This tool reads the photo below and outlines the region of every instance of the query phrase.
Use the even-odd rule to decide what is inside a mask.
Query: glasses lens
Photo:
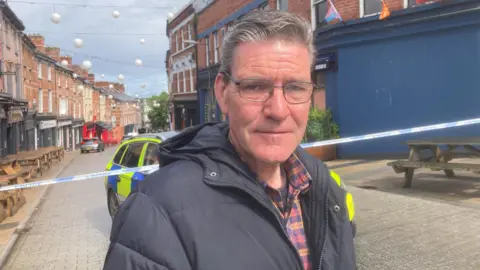
[[[314,87],[312,83],[302,82],[291,82],[293,83],[289,83],[284,86],[285,96],[287,102],[292,103],[302,103],[306,102],[310,99],[313,92]]]
[[[266,101],[270,96],[271,89],[273,88],[273,84],[271,82],[260,80],[241,80],[238,85],[239,90],[242,97],[249,100],[256,101]]]

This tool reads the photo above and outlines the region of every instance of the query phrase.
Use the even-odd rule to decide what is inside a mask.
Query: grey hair
[[[311,58],[311,65],[313,63],[315,52],[313,41],[313,31],[309,21],[298,15],[284,11],[274,10],[257,10],[247,14],[230,28],[224,39],[222,50],[221,64],[219,72],[231,73],[231,69],[234,51],[239,44],[258,42],[270,39],[275,39],[295,42],[303,45],[307,48]]]

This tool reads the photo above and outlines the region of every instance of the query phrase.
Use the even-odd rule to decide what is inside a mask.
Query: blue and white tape
[[[331,140],[302,144],[301,147],[306,148],[322,146],[360,141],[408,134],[426,131],[438,130],[447,128],[465,126],[469,125],[480,124],[480,118],[452,122],[418,127],[403,129],[357,136]],[[103,177],[118,175],[131,172],[150,172],[158,169],[158,165],[149,165],[151,166],[146,166],[134,168],[129,168],[109,171],[94,173],[72,176],[51,179],[33,182],[0,187],[0,191],[6,191],[24,188],[30,188],[60,183],[79,181]]]

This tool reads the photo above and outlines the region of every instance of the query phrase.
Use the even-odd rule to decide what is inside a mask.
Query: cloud
[[[10,7],[23,22],[27,33],[33,32],[42,34],[45,38],[46,45],[62,48],[62,54],[73,56],[74,63],[80,64],[83,60],[88,59],[94,64],[90,71],[96,75],[97,80],[106,80],[117,81],[118,74],[123,74],[125,78],[124,83],[128,85],[127,92],[133,96],[138,95],[144,97],[150,96],[167,90],[167,78],[165,68],[165,57],[169,42],[165,34],[167,14],[173,10],[180,10],[189,0],[176,0],[173,7],[170,0],[126,0],[122,1],[106,0],[101,1],[87,0],[58,0],[47,2],[35,1],[34,4],[9,1]],[[55,11],[61,15],[61,23],[53,24],[50,20],[50,16]],[[73,46],[73,40],[76,36],[84,40],[84,46],[78,49]],[[115,9],[121,13],[118,19],[113,18],[112,13]],[[138,57],[143,63],[142,67],[135,66],[135,61]],[[85,5],[86,7],[54,5],[50,3],[59,3],[67,5]],[[92,7],[87,5],[106,6],[129,6],[127,7]],[[97,35],[92,33],[114,33],[117,35]],[[143,38],[147,41],[143,45],[138,41]],[[151,34],[153,35],[126,35],[124,34]],[[141,89],[140,84],[147,84],[146,88]],[[105,74],[105,78],[101,78],[99,74]]]

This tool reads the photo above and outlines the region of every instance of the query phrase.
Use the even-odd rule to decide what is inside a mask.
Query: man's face
[[[270,40],[257,43],[247,43],[239,45],[236,49],[233,58],[231,77],[236,81],[248,79],[259,79],[271,81],[276,87],[268,100],[261,102],[250,101],[241,97],[236,84],[231,81],[226,85],[223,80],[223,74],[219,74],[216,79],[215,86],[216,96],[223,113],[228,114],[232,140],[240,154],[249,156],[260,162],[271,164],[283,163],[290,156],[301,141],[306,128],[311,101],[299,104],[289,104],[285,98],[281,86],[291,82],[311,82],[310,67],[310,56],[306,47],[292,42]]]

